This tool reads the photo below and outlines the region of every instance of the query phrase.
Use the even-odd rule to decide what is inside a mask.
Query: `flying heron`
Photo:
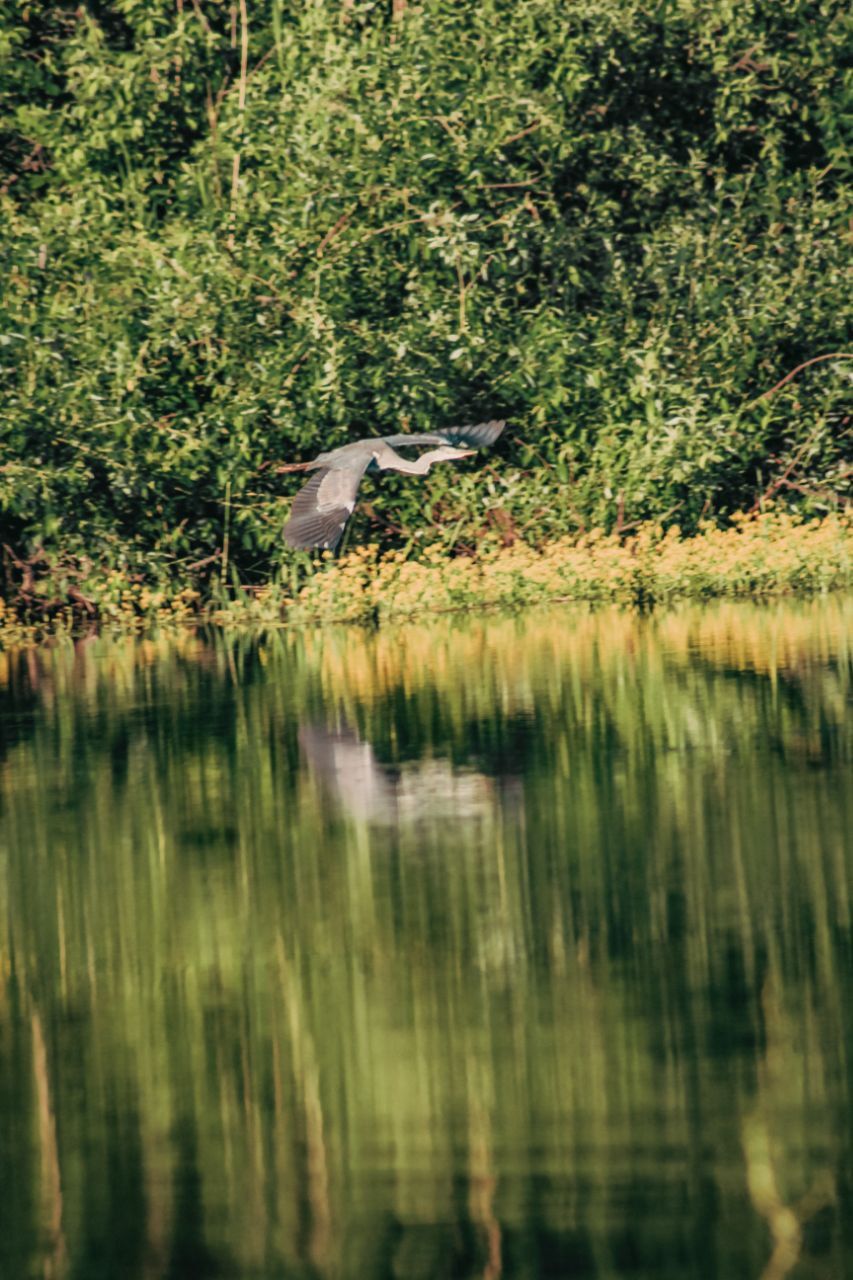
[[[442,461],[454,461],[471,455],[478,448],[492,445],[499,437],[505,425],[505,421],[491,421],[473,426],[448,428],[429,433],[392,435],[361,440],[321,454],[311,462],[280,467],[279,471],[314,470],[315,474],[296,495],[284,533],[286,541],[294,548],[335,550],[342,537],[346,524],[354,509],[359,485],[365,472],[394,470],[406,474],[425,476],[433,464]],[[394,450],[399,447],[436,445],[414,461],[408,461]]]

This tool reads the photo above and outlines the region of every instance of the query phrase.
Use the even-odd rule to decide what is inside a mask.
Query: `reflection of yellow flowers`
[[[472,613],[462,622],[456,616],[419,617],[413,622],[368,629],[360,627],[314,627],[268,634],[265,644],[274,655],[277,643],[298,647],[308,667],[319,673],[328,703],[379,700],[398,690],[411,697],[427,686],[466,689],[466,697],[482,704],[484,715],[490,707],[525,710],[554,695],[556,672],[570,673],[580,692],[603,672],[611,675],[616,689],[625,675],[639,669],[645,683],[675,667],[691,668],[698,656],[705,665],[727,671],[750,671],[765,677],[802,676],[812,666],[844,663],[849,652],[853,617],[853,596],[838,593],[762,604],[733,600],[676,603],[672,608],[648,613],[620,605],[532,608],[519,613]],[[189,626],[170,623],[140,636],[104,626],[97,664],[91,668],[130,692],[140,671],[166,659],[211,662],[217,651]],[[51,670],[53,681],[75,681],[74,649],[68,632],[35,658]],[[0,652],[0,689],[9,682],[16,658]],[[33,644],[33,633],[20,632],[18,643]],[[261,607],[253,616],[256,622],[265,618]]]
[[[689,667],[699,653],[704,663],[722,670],[750,671],[770,677],[801,672],[811,664],[835,661],[846,651],[853,622],[853,600],[847,595],[765,604],[725,600],[699,604],[685,603],[647,615],[621,606],[526,611],[523,615],[475,616],[463,624],[447,617],[366,631],[360,628],[317,629],[306,634],[306,651],[321,670],[327,698],[368,702],[399,689],[410,695],[426,685],[469,688],[470,697],[516,709],[534,705],[537,696],[549,697],[555,671],[573,671],[584,685],[602,670],[616,674],[640,666],[647,677],[673,665]]]

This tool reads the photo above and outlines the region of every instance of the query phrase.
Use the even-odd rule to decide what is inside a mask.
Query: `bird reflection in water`
[[[337,726],[309,722],[299,727],[299,742],[311,773],[344,814],[354,820],[376,825],[393,826],[439,818],[474,819],[488,816],[503,801],[509,799],[518,805],[522,789],[517,779],[511,777],[494,779],[477,770],[454,768],[450,761],[442,758],[411,762],[397,768],[380,764],[371,744],[345,723]]]

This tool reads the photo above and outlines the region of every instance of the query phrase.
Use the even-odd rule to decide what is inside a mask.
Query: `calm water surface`
[[[381,630],[129,641],[103,638],[0,659],[0,1276],[99,1280],[232,1278],[236,1280],[596,1277],[837,1280],[853,1273],[853,599],[756,606],[718,605],[650,616],[560,611]]]

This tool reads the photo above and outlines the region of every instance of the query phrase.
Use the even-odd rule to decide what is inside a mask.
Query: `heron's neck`
[[[392,464],[393,469],[405,474],[418,475],[424,475],[429,471],[432,461],[429,454],[425,454],[413,461],[409,461],[398,456]]]
[[[414,461],[408,461],[387,445],[387,452],[377,459],[378,465],[383,469],[392,469],[404,474],[417,475],[425,475],[441,453],[440,449],[431,450],[423,454]]]

